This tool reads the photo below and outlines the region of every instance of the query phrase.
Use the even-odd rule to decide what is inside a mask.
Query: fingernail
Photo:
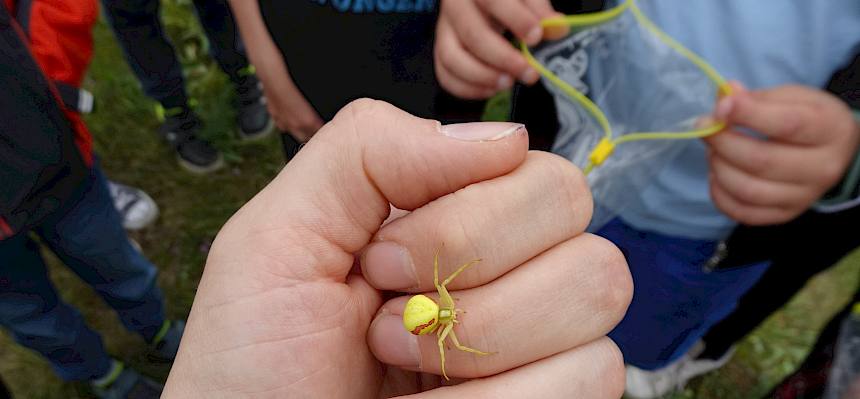
[[[731,96],[721,98],[717,104],[714,115],[715,119],[722,121],[726,120],[734,105],[735,99]]]
[[[519,80],[525,84],[533,84],[539,79],[539,75],[537,71],[531,67],[529,67],[521,73]]]
[[[509,88],[510,88],[513,83],[512,79],[509,75],[505,74],[502,74],[498,79],[497,84],[497,88],[500,90],[505,90]]]
[[[540,42],[543,36],[543,28],[539,25],[530,30],[527,34],[525,38],[526,43],[530,46],[534,46]]]
[[[366,278],[371,285],[378,289],[387,290],[404,290],[418,286],[418,280],[411,254],[406,248],[396,243],[388,241],[372,243],[364,252],[361,258],[362,268]]]
[[[420,352],[418,344],[418,337],[410,333],[404,328],[401,316],[392,314],[384,310],[374,319],[370,327],[370,344],[377,359],[384,363],[401,367],[416,369],[421,369]]]
[[[442,126],[441,131],[446,136],[466,141],[493,141],[500,140],[518,133],[525,132],[525,126],[521,124],[502,122],[471,122],[469,123],[451,124]]]

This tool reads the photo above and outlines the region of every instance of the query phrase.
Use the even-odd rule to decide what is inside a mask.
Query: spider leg
[[[435,252],[434,259],[434,286],[439,286],[438,277],[438,264],[439,250],[442,248],[437,248]]]
[[[436,287],[439,294],[440,300],[440,309],[449,309],[453,310],[455,304],[452,298],[447,289],[444,285],[437,285]]]
[[[452,330],[453,324],[447,324],[441,334],[438,340],[438,345],[440,353],[441,363],[441,370],[443,377],[447,380],[449,380],[445,370],[445,356],[444,341],[448,335]]]
[[[462,351],[473,353],[480,355],[488,355],[492,353],[485,352],[464,346],[460,344],[458,340],[456,335],[452,329],[450,333],[451,338],[456,348]]]
[[[475,259],[463,265],[454,272],[446,279],[444,281],[441,286],[445,286],[449,283],[468,267],[477,263],[481,261],[483,259]]]

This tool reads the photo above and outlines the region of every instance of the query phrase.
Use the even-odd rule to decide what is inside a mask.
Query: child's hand
[[[267,108],[278,129],[289,133],[302,142],[306,142],[325,123],[293,82],[280,52],[271,37],[263,22],[258,3],[254,1],[231,0],[230,3],[241,32],[250,59],[262,84],[267,103]]]
[[[789,221],[807,209],[840,179],[856,153],[860,139],[860,130],[849,109],[842,101],[823,91],[800,86],[783,86],[768,90],[746,91],[737,86],[734,94],[721,100],[717,106],[716,117],[727,122],[729,129],[706,139],[709,149],[711,195],[718,208],[732,218],[742,223],[753,225],[777,224]],[[737,131],[741,127],[764,135],[768,139],[759,139]]]
[[[267,108],[277,127],[280,131],[289,133],[301,142],[307,142],[322,126],[324,122],[316,111],[310,104],[292,80],[281,57],[279,52],[270,53],[271,67],[257,68],[259,78],[262,83],[267,102]]]
[[[514,36],[530,45],[535,45],[543,39],[546,33],[540,26],[540,21],[545,18],[559,16],[553,9],[549,0],[446,0],[442,2],[437,29],[435,49],[435,61],[437,76],[442,86],[452,94],[465,98],[476,99],[487,98],[499,91],[511,87],[515,79],[529,85],[538,81],[539,75],[526,61],[516,48],[503,37],[502,33],[507,30],[512,32]]]

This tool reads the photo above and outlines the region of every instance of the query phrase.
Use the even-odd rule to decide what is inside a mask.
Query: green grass
[[[95,28],[97,51],[85,86],[95,93],[98,103],[97,112],[87,118],[102,165],[111,179],[143,188],[160,204],[161,216],[153,226],[131,236],[143,246],[146,254],[160,269],[159,283],[165,292],[169,317],[184,318],[188,314],[209,246],[221,225],[276,174],[284,162],[277,138],[249,145],[238,143],[233,132],[232,89],[224,76],[206,55],[207,43],[186,1],[165,2],[165,25],[182,57],[191,95],[201,100],[198,111],[207,123],[204,134],[225,153],[229,166],[214,174],[205,176],[192,175],[179,169],[170,150],[165,147],[155,134],[158,125],[153,112],[153,103],[144,96],[126,64],[108,28],[102,22]],[[694,381],[686,391],[669,398],[752,398],[763,394],[802,360],[823,324],[847,301],[856,289],[860,254],[856,254],[813,281],[784,309],[776,314],[744,341],[734,359],[723,369]],[[169,369],[145,362],[143,341],[124,330],[113,312],[83,283],[46,252],[52,277],[62,297],[82,312],[91,327],[103,334],[109,352],[156,379],[165,379]],[[87,397],[86,391],[75,385],[64,383],[55,376],[46,362],[33,353],[13,343],[9,336],[0,331],[0,373],[18,398],[66,398]],[[501,95],[487,107],[489,119],[505,119],[507,98]]]

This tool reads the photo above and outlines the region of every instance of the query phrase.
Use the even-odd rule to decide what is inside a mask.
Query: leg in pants
[[[184,107],[188,100],[185,92],[181,66],[177,58],[173,47],[167,38],[160,20],[160,0],[103,0],[105,14],[126,56],[127,61],[143,87],[144,92],[150,97],[159,102],[166,108]]]
[[[96,166],[87,182],[82,198],[70,208],[50,217],[35,229],[42,238],[69,267],[96,289],[109,305],[115,309],[126,327],[140,334],[148,341],[153,338],[164,323],[162,294],[156,285],[156,268],[130,245],[108,193],[104,177]],[[18,342],[43,354],[52,364],[60,377],[69,380],[86,380],[103,376],[110,368],[110,358],[106,352],[98,335],[87,327],[79,313],[58,299],[56,292],[50,282],[37,243],[24,232],[0,243],[0,322],[5,327],[10,330]]]
[[[99,377],[108,372],[111,361],[98,335],[86,326],[82,317],[78,312],[60,300],[48,277],[44,262],[39,251],[39,245],[24,232],[0,242],[0,259],[4,259],[0,267],[0,325],[8,329],[18,343],[42,354],[52,365],[56,373],[65,380],[87,380]]]

